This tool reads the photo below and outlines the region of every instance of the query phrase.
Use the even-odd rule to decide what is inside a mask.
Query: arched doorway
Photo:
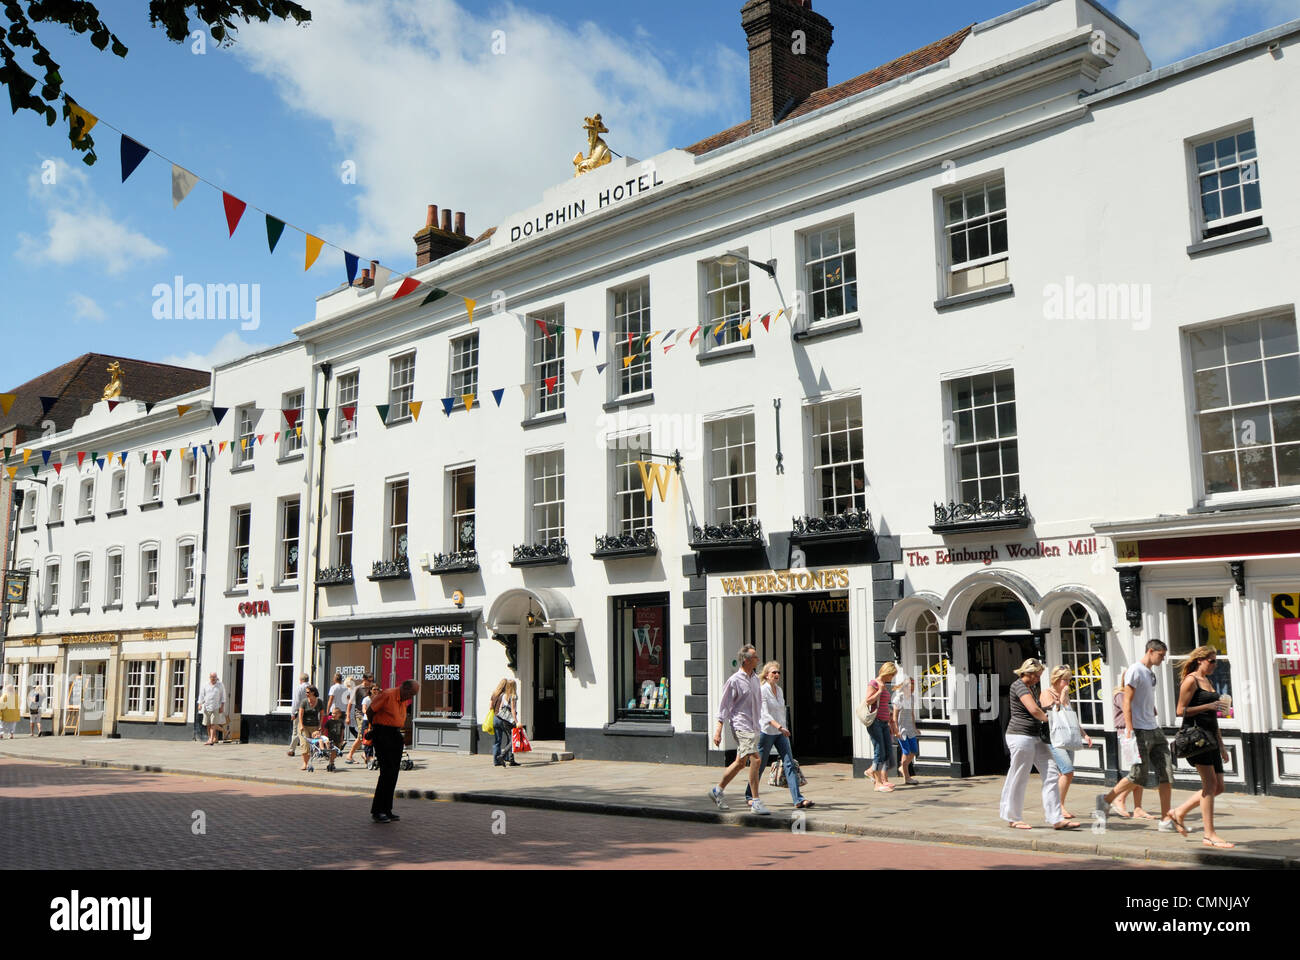
[[[1032,633],[1029,611],[1019,597],[1004,585],[993,585],[982,591],[973,601],[966,615],[964,635],[967,643],[969,675],[971,679],[972,767],[974,775],[1002,774],[1008,770],[1009,762],[1005,741],[1005,731],[1009,718],[1010,688],[1017,678],[1015,671],[1026,659],[1037,656],[1035,639]]]
[[[565,737],[567,688],[567,671],[572,670],[579,622],[574,616],[568,598],[551,588],[517,589],[503,592],[492,604],[485,619],[490,631],[508,647],[514,657],[523,720],[532,739],[542,741],[563,741]]]

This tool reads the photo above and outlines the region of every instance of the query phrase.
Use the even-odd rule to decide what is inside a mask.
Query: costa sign
[[[270,614],[269,601],[263,600],[243,602],[238,605],[238,615],[245,617],[251,617]]]

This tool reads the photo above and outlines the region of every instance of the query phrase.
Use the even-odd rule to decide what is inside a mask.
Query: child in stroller
[[[336,772],[335,758],[340,754],[343,736],[341,720],[332,718],[326,721],[316,736],[306,739],[311,751],[307,768],[308,772],[314,772],[314,763],[319,760],[327,761],[327,772]]]

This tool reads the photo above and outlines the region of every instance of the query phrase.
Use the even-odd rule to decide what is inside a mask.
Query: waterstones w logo
[[[130,932],[136,941],[151,939],[151,897],[82,897],[75,888],[68,897],[58,897],[51,901],[50,930],[57,932]]]
[[[260,328],[260,284],[254,283],[201,284],[197,283],[185,283],[182,275],[175,275],[172,284],[156,283],[150,292],[154,299],[152,313],[154,318],[160,320],[241,320],[241,330],[250,331]]]

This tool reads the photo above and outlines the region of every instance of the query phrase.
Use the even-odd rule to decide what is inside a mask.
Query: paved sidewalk
[[[1215,815],[1220,835],[1239,846],[1231,851],[1212,850],[1201,844],[1199,812],[1188,815],[1189,839],[1157,831],[1155,823],[1111,818],[1109,830],[1093,833],[1087,821],[1097,789],[1076,783],[1069,796],[1069,807],[1086,821],[1079,831],[1054,831],[1042,824],[1038,777],[1031,777],[1026,796],[1026,819],[1035,829],[1014,832],[996,817],[1002,778],[982,777],[960,780],[926,777],[918,787],[900,787],[892,794],[875,793],[844,764],[809,764],[804,794],[817,803],[801,825],[806,830],[877,837],[1226,867],[1300,868],[1300,800],[1227,794],[1220,798]],[[415,770],[400,773],[397,796],[787,829],[794,814],[787,789],[763,786],[761,793],[773,813],[769,818],[742,813],[744,784],[735,780],[727,790],[730,812],[720,813],[706,795],[722,771],[715,767],[573,760],[553,763],[550,753],[520,756],[521,768],[494,768],[490,757],[414,753]],[[321,765],[309,774],[279,746],[110,739],[65,737],[0,740],[0,756],[274,783],[308,784],[327,789],[369,793],[376,773],[339,761],[337,773],[327,773]],[[1150,809],[1156,806],[1155,791],[1148,791]],[[1175,803],[1187,797],[1186,791],[1175,791]]]

